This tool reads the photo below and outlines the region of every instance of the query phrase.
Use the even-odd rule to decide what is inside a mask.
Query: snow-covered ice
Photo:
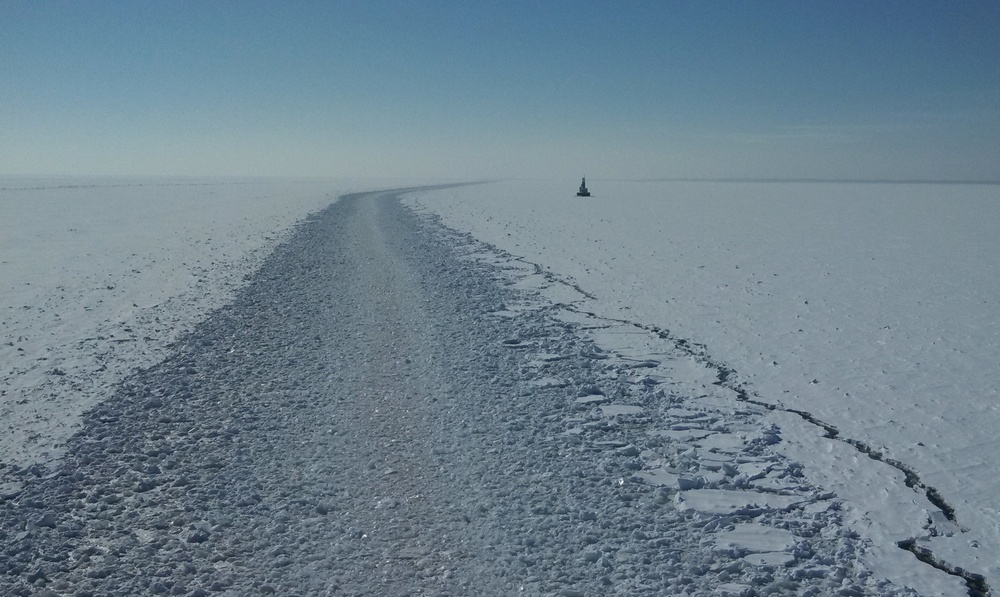
[[[152,365],[164,356],[169,343],[227,300],[300,219],[334,201],[341,193],[406,181],[352,180],[223,179],[11,177],[0,179],[0,452],[6,462],[26,464],[58,457],[61,444],[77,429],[79,416],[107,394],[108,389],[136,368]]]
[[[619,327],[593,333],[607,350],[653,357],[658,347],[632,332],[643,328],[690,348],[691,357],[717,365],[727,386],[755,402],[776,407],[767,415],[781,431],[780,451],[803,465],[806,476],[844,500],[846,522],[873,543],[867,557],[876,571],[903,585],[921,585],[912,574],[922,565],[896,543],[929,550],[942,564],[1000,579],[1000,476],[1000,451],[996,431],[1000,425],[1000,204],[1000,185],[680,182],[623,182],[591,180],[591,198],[577,198],[569,181],[519,181],[414,194],[408,204],[439,216],[446,225],[470,234],[538,268],[537,285],[554,300]],[[954,595],[955,586],[944,577],[918,587],[927,594]]]
[[[980,595],[1000,577],[996,478],[998,316],[1000,192],[990,185],[591,182],[592,198],[579,198],[561,182],[507,182],[410,192],[404,200],[420,217],[395,207],[390,193],[360,196],[320,213],[344,191],[407,185],[401,181],[40,180],[6,179],[0,185],[1,409],[6,433],[0,440],[0,538],[17,557],[0,561],[14,589],[37,588],[226,591],[395,594],[418,587],[503,594]]]
[[[82,429],[67,440],[64,457],[41,466],[0,468],[6,482],[0,497],[0,537],[5,543],[0,589],[11,595],[98,593],[388,595],[430,594],[581,595],[739,594],[750,588],[771,595],[909,593],[879,580],[854,555],[864,548],[843,524],[833,495],[819,491],[798,473],[799,465],[774,451],[776,431],[761,420],[766,408],[751,404],[733,411],[730,389],[703,382],[709,369],[676,347],[642,360],[604,350],[586,335],[586,323],[561,320],[561,311],[529,287],[535,269],[400,206],[393,193],[363,193],[342,198],[306,219],[226,303],[179,337],[163,360],[129,375],[82,417]],[[781,490],[752,488],[739,466],[751,463],[757,479],[785,480]],[[672,485],[647,484],[640,473],[656,466],[678,476]],[[750,522],[761,526],[759,545],[727,534]],[[679,427],[708,431],[700,440],[672,439],[658,432]],[[794,537],[793,546],[781,550],[772,539],[779,529]],[[661,376],[669,365],[690,375]],[[676,507],[686,495],[697,508]],[[535,384],[548,377],[565,383]]]

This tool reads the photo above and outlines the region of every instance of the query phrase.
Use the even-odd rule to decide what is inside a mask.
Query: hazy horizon
[[[547,178],[843,181],[1000,182],[1000,4],[993,2],[770,2],[506,3],[494,6],[456,2],[216,2],[9,2],[0,5],[0,75],[7,84],[0,96],[0,175],[17,176],[331,177],[473,179]]]
[[[221,174],[199,175],[141,174],[11,174],[0,173],[0,190],[27,190],[32,187],[6,187],[5,182],[21,180],[34,181],[50,180],[55,181],[120,181],[116,184],[94,186],[158,186],[153,181],[162,180],[164,186],[174,186],[178,184],[203,185],[219,185],[287,180],[293,182],[352,180],[359,181],[400,181],[405,185],[421,183],[434,184],[443,183],[484,184],[508,181],[549,181],[563,179],[576,182],[582,177],[570,174],[564,176],[508,177],[482,178],[435,176],[356,176],[292,175],[237,175]],[[915,178],[911,179],[871,178],[792,178],[702,177],[662,177],[640,178],[596,177],[583,176],[591,182],[678,183],[827,184],[976,185],[1000,185],[1000,179],[967,180]],[[143,181],[134,185],[127,181]]]

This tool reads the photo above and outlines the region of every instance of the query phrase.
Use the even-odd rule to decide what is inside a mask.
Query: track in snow
[[[490,595],[739,594],[751,588],[766,595],[909,593],[878,581],[855,563],[863,545],[840,525],[836,499],[803,481],[798,466],[770,450],[780,433],[757,424],[763,409],[745,403],[733,409],[710,383],[698,397],[684,394],[668,380],[650,374],[662,363],[630,361],[602,351],[546,305],[512,285],[519,272],[515,259],[493,254],[493,266],[471,256],[485,248],[401,207],[395,192],[348,195],[308,220],[276,251],[232,304],[219,310],[175,346],[169,359],[124,381],[116,393],[90,413],[57,468],[6,469],[0,506],[0,593],[7,595]],[[680,350],[662,358],[690,359]]]

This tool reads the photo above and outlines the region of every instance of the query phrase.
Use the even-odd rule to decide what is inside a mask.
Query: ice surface
[[[736,527],[719,535],[716,540],[716,545],[721,548],[733,548],[745,550],[752,552],[777,552],[789,550],[794,544],[794,536],[787,530],[764,526],[757,524],[744,524]]]
[[[946,563],[1000,580],[1000,514],[995,497],[1000,491],[1000,394],[1000,192],[998,185],[801,183],[620,182],[592,180],[594,198],[577,198],[567,181],[517,181],[415,194],[410,204],[440,216],[444,222],[540,268],[549,286],[563,286],[558,299],[574,310],[682,342],[694,360],[714,362],[726,385],[760,403],[778,406],[770,415],[778,426],[777,448],[803,464],[805,475],[845,499],[845,516],[874,546],[870,558],[878,572],[903,581],[920,565],[895,543],[912,537]],[[640,341],[631,334],[594,332],[607,350],[634,350]],[[921,577],[922,591],[947,595],[955,589]],[[754,483],[777,489],[786,485],[781,478],[764,477]],[[954,511],[948,526],[932,522],[942,508]]]
[[[807,500],[801,496],[785,495],[747,491],[740,491],[705,489],[694,489],[677,493],[678,506],[683,509],[689,509],[709,514],[729,514],[741,509],[784,509]]]
[[[538,275],[510,266],[516,260],[402,208],[389,192],[346,197],[309,219],[262,264],[239,293],[173,344],[166,359],[129,375],[83,417],[83,429],[68,440],[64,458],[40,467],[0,466],[0,521],[17,561],[0,579],[0,593],[23,595],[56,591],[141,593],[408,594],[568,595],[753,593],[784,596],[848,594],[912,597],[903,585],[886,583],[858,558],[867,543],[844,527],[837,500],[800,474],[801,464],[778,453],[779,432],[761,405],[733,403],[734,389],[712,383],[707,371],[719,371],[658,337],[632,331],[632,350],[615,353],[599,347],[588,332],[623,330],[577,311],[575,324],[561,320],[562,310],[530,290],[516,290],[513,278]],[[743,438],[727,452],[655,433],[679,424]],[[792,536],[795,548],[747,559],[747,539],[730,533],[747,524],[759,525],[760,549]],[[754,472],[783,482],[781,491],[751,487],[739,468],[748,463],[768,465]],[[573,397],[607,397],[615,404],[642,408],[625,414],[573,401]],[[667,479],[655,471],[677,475],[673,487],[645,482]],[[59,553],[70,557],[72,566],[48,566]],[[696,509],[675,507],[678,490],[693,505]],[[544,378],[566,380],[563,387],[531,383]]]
[[[511,286],[541,293],[529,302],[491,305],[493,317],[518,321],[543,307],[599,344],[569,353],[555,324],[549,339],[522,333],[495,339],[501,351],[524,359],[524,385],[510,400],[513,409],[552,392],[547,440],[602,459],[629,464],[610,484],[629,501],[636,486],[652,492],[687,521],[678,533],[713,533],[707,549],[760,550],[783,542],[789,528],[801,539],[839,519],[866,547],[857,553],[872,574],[927,595],[963,595],[964,580],[918,560],[898,542],[929,550],[941,568],[970,570],[997,583],[1000,522],[995,500],[1000,452],[997,448],[1000,266],[1000,192],[996,186],[593,182],[597,197],[580,200],[558,185],[533,180],[417,193],[408,203],[496,247],[496,253],[479,246],[467,258],[488,261],[509,272]],[[24,464],[56,457],[81,413],[124,376],[163,357],[171,341],[225,301],[297,221],[349,190],[403,185],[396,181],[19,180],[0,180],[0,446],[3,462]],[[795,573],[836,575],[834,567],[811,570],[812,562],[783,548],[741,556],[752,567],[798,566]],[[732,581],[718,588],[738,595],[747,585]],[[856,554],[836,552],[839,564],[849,563]],[[846,534],[823,541],[855,545]],[[0,484],[0,492],[17,493],[21,488]]]
[[[25,465],[58,457],[62,442],[74,432],[80,414],[106,393],[106,389],[136,368],[150,365],[163,357],[166,345],[232,296],[233,292],[301,218],[329,204],[341,193],[399,181],[359,180],[312,180],[119,178],[0,178],[0,461]]]
[[[642,407],[632,405],[610,404],[600,406],[600,408],[605,416],[627,415],[633,415],[640,414],[644,411]]]

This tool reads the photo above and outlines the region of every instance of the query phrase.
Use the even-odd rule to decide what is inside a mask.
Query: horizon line
[[[916,184],[939,185],[955,184],[972,185],[1000,185],[1000,179],[918,179],[896,178],[833,178],[811,177],[660,177],[645,178],[625,177],[590,177],[596,181],[637,182],[693,182],[730,183],[797,183],[820,184],[845,183],[850,184]],[[473,181],[462,177],[442,176],[419,176],[391,175],[383,176],[361,175],[280,175],[261,174],[253,175],[225,174],[25,174],[1,173],[0,179],[93,179],[97,178],[112,179],[217,179],[238,179],[247,180],[278,179],[292,180],[341,179],[360,179],[459,180],[467,182]],[[474,182],[494,182],[502,180],[557,180],[565,177],[531,177],[512,176],[491,178],[475,177]],[[15,190],[10,187],[3,190]]]
[[[733,183],[841,183],[864,184],[939,184],[1000,185],[1000,179],[995,180],[985,179],[976,180],[936,179],[848,178],[784,178],[772,177],[764,178],[742,177],[667,177],[663,178],[625,179],[604,179],[639,182],[710,182]]]

